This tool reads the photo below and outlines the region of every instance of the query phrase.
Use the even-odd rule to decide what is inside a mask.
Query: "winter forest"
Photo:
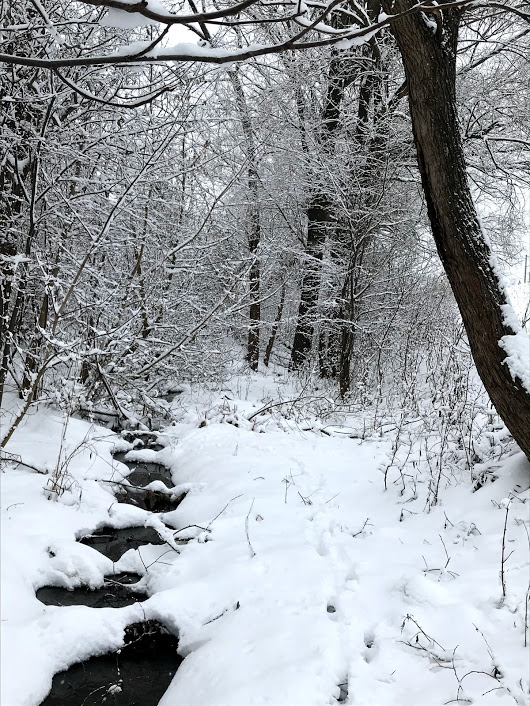
[[[530,705],[530,4],[520,0],[0,0],[0,455],[2,494],[2,706],[330,706]]]

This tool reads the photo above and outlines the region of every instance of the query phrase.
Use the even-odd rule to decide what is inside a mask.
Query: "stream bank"
[[[73,664],[69,669],[54,675],[51,691],[40,706],[92,706],[111,703],[117,706],[156,706],[167,689],[182,660],[177,653],[179,639],[158,621],[147,620],[126,626],[123,647],[117,651],[93,657],[85,661]],[[106,576],[103,587],[94,589],[84,586],[71,590],[55,586],[45,586],[37,589],[36,596],[44,605],[64,608],[81,605],[96,610],[104,608],[118,609],[148,599],[140,575],[128,572]],[[111,484],[119,502],[134,505],[150,512],[160,513],[174,510],[183,499],[184,495],[173,495],[169,490],[173,486],[170,471],[160,464],[128,461],[124,452],[113,457],[128,466],[131,473],[121,482]],[[161,545],[165,542],[152,527],[139,526],[122,529],[106,526],[78,539],[81,543],[91,547],[116,563],[130,549],[136,550],[147,545]],[[152,449],[157,438],[150,434],[148,438],[139,440],[142,447],[146,441]],[[168,491],[147,486],[161,483]]]

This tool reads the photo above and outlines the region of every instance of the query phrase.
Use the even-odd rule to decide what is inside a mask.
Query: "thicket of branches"
[[[14,425],[38,399],[72,402],[87,413],[95,409],[122,419],[165,414],[164,393],[182,382],[223,378],[243,359],[252,370],[271,365],[322,378],[345,404],[372,406],[385,404],[414,417],[427,397],[436,413],[438,395],[445,395],[442,407],[450,411],[469,398],[470,383],[479,389],[457,310],[430,239],[410,128],[403,72],[392,35],[384,32],[359,47],[283,53],[220,68],[154,63],[148,66],[46,68],[5,63],[0,70],[0,238],[0,397],[15,393],[19,401]],[[471,182],[494,248],[509,266],[519,258],[522,196],[530,178],[527,29],[487,10],[465,26],[458,59],[459,111]],[[2,3],[2,53],[46,57],[46,22],[37,3]],[[150,40],[152,26],[128,32],[95,24],[104,11],[87,7],[94,24],[83,39],[96,49],[117,46],[124,37]],[[257,25],[245,40],[282,41],[282,26]],[[59,43],[75,48],[78,35],[65,20]],[[2,432],[5,445],[14,426]]]

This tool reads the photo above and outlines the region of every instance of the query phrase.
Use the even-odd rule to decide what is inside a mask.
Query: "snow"
[[[518,378],[522,383],[526,390],[530,393],[530,338],[525,330],[523,330],[511,305],[503,305],[502,308],[504,322],[514,331],[514,335],[506,335],[501,338],[499,345],[507,353],[504,363],[509,367],[511,374],[514,379]]]
[[[398,473],[385,493],[382,473],[391,456],[391,438],[358,440],[344,435],[347,419],[301,421],[280,407],[248,419],[272,397],[274,385],[257,375],[248,385],[239,378],[217,399],[186,392],[179,396],[180,421],[163,431],[161,452],[130,450],[130,458],[162,462],[171,470],[174,485],[189,492],[174,512],[157,515],[115,501],[108,480],[125,477],[128,468],[112,459],[111,451],[133,447],[111,432],[42,407],[17,429],[6,449],[37,469],[52,471],[67,457],[70,488],[55,501],[46,499],[47,476],[8,460],[2,474],[2,674],[2,705],[37,706],[49,690],[53,674],[84,658],[121,647],[125,626],[140,619],[157,619],[179,634],[179,651],[185,657],[160,706],[321,706],[341,702],[366,706],[439,706],[457,698],[486,706],[529,703],[524,601],[528,585],[528,461],[518,452],[495,467],[496,480],[474,493],[463,477],[443,490],[440,503],[426,511],[425,501],[428,479],[417,475],[417,487],[403,490]],[[126,569],[142,574],[149,596],[145,602],[123,608],[45,607],[35,597],[35,589],[44,585],[101,587],[105,575]],[[173,544],[130,550],[115,564],[75,539],[106,524],[118,527],[149,524]],[[503,598],[499,576],[504,522],[507,526],[506,594]],[[175,547],[174,532],[192,541]]]
[[[169,11],[161,0],[143,0],[143,3],[145,12],[155,13],[159,15],[161,19],[174,20],[175,14]],[[115,12],[117,17],[121,17],[125,15],[137,15],[142,17],[141,13],[131,13],[125,10],[116,9]],[[137,0],[120,0],[120,4],[123,6],[137,4]],[[113,25],[116,26],[127,28],[126,25]]]
[[[420,16],[425,25],[435,34],[438,30],[438,26],[435,20],[432,16],[430,16],[423,12],[420,12]]]
[[[364,30],[360,34],[356,36],[352,36],[349,38],[345,38],[335,43],[334,46],[336,49],[345,51],[355,47],[359,47],[370,41],[378,32],[380,28],[377,28],[372,31],[368,32]]]
[[[507,354],[503,363],[507,365],[514,381],[518,379],[530,395],[530,338],[528,334],[522,327],[513,305],[512,300],[513,294],[519,295],[516,299],[520,298],[520,293],[507,276],[502,273],[496,256],[492,252],[489,261],[500,286],[504,293],[507,301],[501,308],[504,324],[512,330],[513,334],[503,336],[499,341],[499,345]],[[523,301],[525,302],[524,306],[528,305],[529,297],[529,288],[524,285]],[[517,301],[519,311],[523,311],[524,307]]]
[[[148,18],[139,13],[132,13],[121,10],[110,8],[107,11],[104,17],[99,21],[102,26],[124,29],[133,29],[139,27],[149,26],[158,24],[158,22]]]
[[[310,20],[309,18],[298,15],[296,18],[296,22],[301,25],[305,27],[310,27],[316,31],[324,32],[330,34],[338,34],[336,35],[344,34],[344,29],[335,28],[330,25],[323,22],[319,22],[314,25],[314,21]]]
[[[266,48],[266,45],[256,44],[251,44],[246,48],[230,50],[232,49],[214,48],[207,45],[196,44],[188,42],[179,42],[178,44],[153,49],[148,55],[159,59],[176,57],[196,60],[202,58],[214,60],[233,56],[235,60],[241,54],[246,54],[250,52],[258,52]]]

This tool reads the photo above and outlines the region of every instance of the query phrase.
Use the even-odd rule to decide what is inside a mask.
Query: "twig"
[[[458,644],[454,649],[452,654],[451,665],[453,671],[458,684],[458,688],[456,698],[449,701],[445,702],[445,704],[454,703],[472,703],[472,701],[468,699],[464,698],[464,699],[460,698],[461,693],[463,692],[462,681],[457,672],[455,661],[455,655],[458,648]]]
[[[32,470],[42,475],[49,475],[49,471],[38,467],[24,461],[18,454],[14,454],[10,452],[2,451],[0,454],[0,461],[5,461],[13,463],[19,466],[23,466]]]
[[[138,555],[143,566],[145,570],[145,571],[147,575],[148,569],[141,555],[140,548],[139,546],[137,549],[137,551]]]
[[[286,476],[285,478],[281,481],[285,483],[285,490],[284,499],[284,503],[287,504],[287,493],[288,489],[292,483]]]
[[[341,493],[336,493],[336,494],[326,501],[325,500],[325,504],[329,503],[330,502],[336,498]]]
[[[368,523],[370,518],[368,517],[367,517],[363,525],[359,531],[353,534],[352,533],[352,537],[355,537],[361,534],[364,530]]]
[[[236,496],[230,500],[228,502],[220,512],[211,520],[207,526],[206,530],[208,530],[215,520],[219,518],[224,512],[226,510],[230,503],[239,498],[243,496],[243,494],[239,494],[241,495]]]
[[[306,505],[312,505],[312,502],[309,497],[305,497],[299,492],[301,491],[297,491],[305,506]]]
[[[302,400],[307,399],[322,399],[322,397],[315,397],[310,395],[306,397],[302,396],[278,402],[275,403],[271,402],[259,409],[247,418],[248,421],[251,421],[252,419],[260,414],[276,407],[282,406],[286,404],[293,404]]]
[[[252,559],[255,555],[256,557],[256,553],[254,550],[250,541],[249,534],[249,518],[254,502],[255,498],[253,498],[248,512],[245,521],[245,529],[247,541],[250,549]]]
[[[489,656],[492,661],[494,661],[494,657],[493,652],[483,632],[479,629],[477,625],[473,623],[473,626],[477,632],[481,635],[486,645]]]
[[[211,532],[211,531],[207,526],[206,528],[195,524],[192,524],[185,526],[177,530],[175,530],[174,534],[176,534],[190,528],[197,528],[207,532]]]
[[[525,619],[524,642],[524,646],[527,647],[527,636],[529,625],[529,618],[530,596],[530,583],[526,592],[525,601]],[[527,523],[523,520],[523,524],[527,537],[530,550],[530,535]]]
[[[163,553],[155,560],[148,565],[146,567],[145,563],[144,566],[147,570],[148,569],[155,564],[159,562],[161,558],[167,554],[171,553],[172,551],[175,552],[176,550],[170,545],[169,545],[171,548]],[[171,565],[166,562],[162,562],[164,564],[169,565]],[[142,559],[142,563],[144,563],[143,561]]]
[[[502,541],[501,564],[501,569],[500,573],[502,589],[502,596],[503,602],[506,597],[506,585],[504,567],[506,559],[505,556],[505,550],[506,534],[508,518],[511,501],[510,499],[506,506],[506,511],[503,532]]]
[[[447,560],[444,568],[446,569],[448,566],[450,562],[450,557],[448,554],[447,548],[441,535],[439,535],[439,537],[443,545]]]
[[[438,642],[433,638],[426,634],[418,623],[411,614],[407,614],[403,622],[402,627],[402,631],[407,620],[409,620],[415,624],[421,634],[430,642],[437,645],[445,653],[445,648]]]

